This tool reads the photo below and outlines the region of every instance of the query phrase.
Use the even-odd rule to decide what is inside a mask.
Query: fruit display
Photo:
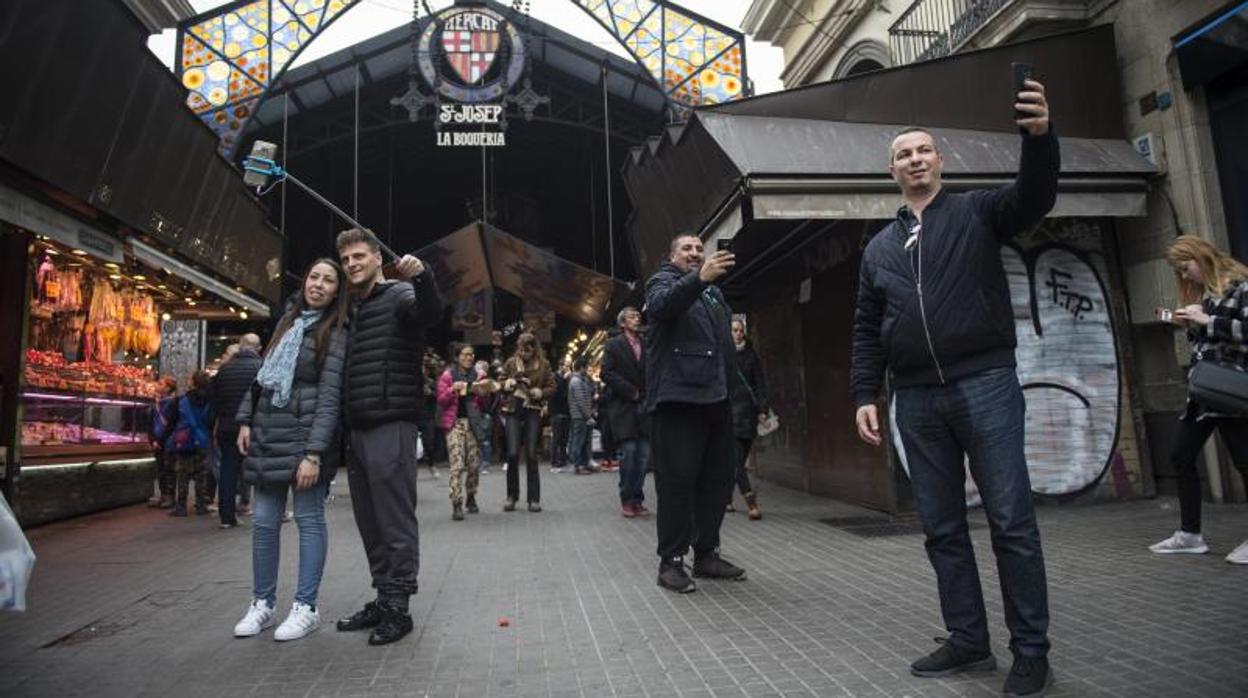
[[[60,352],[28,349],[26,353],[25,381],[27,386],[95,395],[154,398],[159,392],[155,374],[150,368],[93,361],[67,362]]]

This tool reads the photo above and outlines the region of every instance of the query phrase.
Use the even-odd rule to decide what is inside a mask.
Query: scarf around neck
[[[266,356],[256,378],[261,387],[272,390],[271,403],[276,407],[284,407],[288,404],[299,352],[307,328],[315,324],[323,314],[323,310],[303,310],[293,322],[270,353]]]

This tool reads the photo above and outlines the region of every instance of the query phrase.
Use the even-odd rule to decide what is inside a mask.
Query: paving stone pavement
[[[933,649],[932,638],[942,634],[933,576],[918,534],[869,539],[823,524],[819,519],[871,515],[863,510],[761,483],[762,522],[729,513],[724,529],[725,556],[749,569],[748,582],[701,583],[695,594],[675,595],[655,587],[654,519],[623,520],[615,508],[615,475],[553,475],[543,471],[544,513],[501,512],[505,478],[497,470],[483,478],[482,514],[452,523],[445,479],[420,474],[421,593],[412,600],[417,630],[398,645],[367,647],[364,634],[337,633],[331,623],[371,598],[365,560],[354,526],[343,476],[329,508],[330,554],[319,603],[325,628],[299,642],[275,644],[270,630],[258,638],[235,640],[230,631],[249,601],[250,529],[217,530],[215,517],[176,519],[141,505],[42,527],[27,532],[39,556],[27,613],[0,615],[0,696],[482,696],[999,696],[1010,656],[986,527],[973,530],[1000,668],[992,674],[921,680],[908,675],[908,661]],[[1225,564],[1221,556],[1248,534],[1248,507],[1208,506],[1205,527],[1215,555],[1158,557],[1145,548],[1174,529],[1178,518],[1173,500],[1043,507],[1039,510],[1051,591],[1054,696],[1248,696],[1248,568]],[[284,617],[294,589],[296,534],[294,523],[284,526],[278,612]]]

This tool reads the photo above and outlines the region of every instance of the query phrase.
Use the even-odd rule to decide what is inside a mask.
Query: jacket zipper
[[[933,360],[941,384],[945,385],[946,381],[943,373],[943,369],[935,353],[934,342],[931,335],[925,310],[925,305],[922,287],[922,253],[921,236],[918,229],[922,223],[917,223],[913,232],[917,236],[916,240],[917,272],[911,260],[912,275],[915,279],[917,292],[920,308],[921,320],[930,354]],[[910,256],[907,250],[907,258]]]

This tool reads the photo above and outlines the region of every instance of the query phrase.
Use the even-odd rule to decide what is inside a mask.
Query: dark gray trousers
[[[367,429],[352,429],[349,433],[348,467],[353,511],[369,564],[374,586],[380,599],[405,605],[408,597],[418,591],[419,539],[416,512],[417,493],[416,474],[416,444],[418,425],[410,422],[392,422]]]

